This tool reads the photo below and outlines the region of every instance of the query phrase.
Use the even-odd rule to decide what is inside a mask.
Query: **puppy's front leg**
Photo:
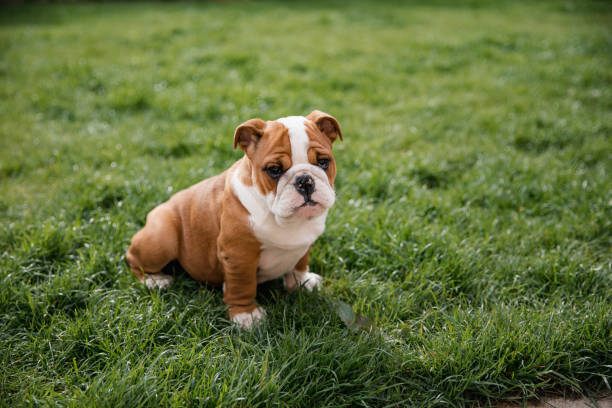
[[[244,329],[249,329],[256,323],[265,317],[265,310],[255,304],[255,300],[257,288],[257,269],[259,258],[259,251],[245,251],[243,246],[229,246],[220,246],[219,256],[224,268],[224,292],[223,301],[227,305],[230,319]]]
[[[284,275],[284,285],[286,290],[291,291],[302,286],[309,291],[321,288],[323,278],[317,274],[309,272],[308,266],[310,249],[309,249],[296,265],[293,270]]]

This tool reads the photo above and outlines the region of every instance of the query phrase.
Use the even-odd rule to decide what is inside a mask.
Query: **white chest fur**
[[[293,270],[298,261],[303,257],[312,244],[320,235],[324,231],[326,214],[311,220],[301,220],[280,226],[271,212],[262,220],[251,217],[252,226],[255,235],[262,244],[257,278],[258,283],[277,278]]]
[[[261,242],[261,252],[258,267],[257,279],[258,283],[278,278],[288,272],[292,271],[296,264],[304,255],[312,244],[324,232],[327,211],[317,217],[311,219],[279,220],[269,211],[266,205],[266,198],[260,194],[255,187],[243,185],[235,174],[232,178],[232,186],[238,198],[250,214],[249,220],[255,236]]]
[[[257,282],[260,283],[281,277],[288,272],[292,271],[296,264],[305,254],[309,247],[307,246],[289,250],[273,247],[266,248],[264,245],[261,252],[257,274]]]

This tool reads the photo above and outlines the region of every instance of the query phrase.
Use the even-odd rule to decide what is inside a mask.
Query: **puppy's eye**
[[[328,158],[321,158],[317,160],[318,166],[324,170],[327,170],[329,166],[330,162],[330,159]]]
[[[281,166],[271,166],[264,169],[264,170],[271,178],[276,179],[280,177],[282,175],[283,171]]]

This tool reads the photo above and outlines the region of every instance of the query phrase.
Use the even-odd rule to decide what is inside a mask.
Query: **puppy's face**
[[[336,166],[332,152],[332,144],[337,138],[342,136],[338,122],[331,116],[319,111],[314,111],[306,117],[294,116],[266,122],[260,119],[251,119],[238,127],[235,134],[234,142],[244,150],[251,162],[251,181],[265,198],[268,209],[279,219],[299,218],[310,219],[326,212],[335,202],[334,184]]]

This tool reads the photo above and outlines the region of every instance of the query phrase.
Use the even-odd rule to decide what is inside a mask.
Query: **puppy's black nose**
[[[302,195],[308,199],[314,190],[314,179],[309,175],[301,175],[296,178],[295,187],[298,192]]]

